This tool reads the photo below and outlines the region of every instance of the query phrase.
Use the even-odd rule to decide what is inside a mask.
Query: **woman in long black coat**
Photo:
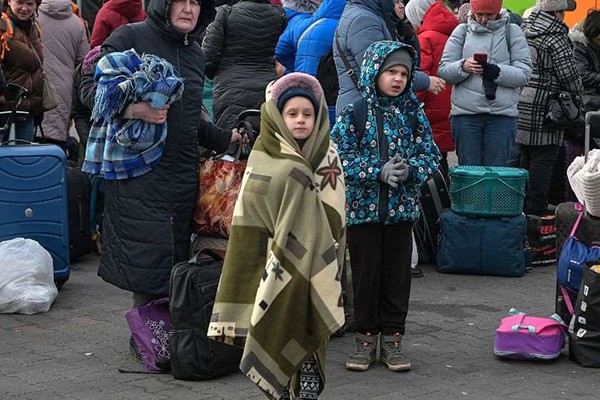
[[[247,109],[259,109],[265,98],[265,89],[268,83],[277,78],[274,55],[277,41],[285,26],[286,21],[285,14],[282,9],[271,5],[268,0],[242,0],[232,5],[225,5],[218,8],[214,22],[209,25],[202,45],[206,58],[206,75],[213,80],[213,110],[215,123],[222,128],[233,128],[239,113]]]
[[[107,181],[103,231],[103,250],[98,274],[106,281],[134,293],[134,306],[142,305],[153,299],[167,295],[171,268],[174,264],[188,259],[193,211],[198,188],[198,166],[197,144],[219,151],[226,150],[231,141],[239,140],[239,133],[224,130],[202,120],[201,114],[204,73],[204,56],[196,38],[214,15],[214,6],[206,0],[171,0],[153,0],[148,7],[148,18],[143,22],[125,25],[116,30],[103,44],[102,54],[134,48],[140,54],[147,53],[157,55],[172,63],[184,81],[184,93],[180,100],[161,110],[151,109],[148,103],[138,103],[130,105],[134,116],[150,123],[168,122],[168,133],[164,150],[159,165],[147,174],[132,179]],[[80,89],[80,98],[89,108],[93,107],[95,89],[92,75],[85,75]]]

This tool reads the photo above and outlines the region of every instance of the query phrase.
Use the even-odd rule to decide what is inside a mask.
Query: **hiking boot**
[[[356,344],[356,348],[354,352],[347,360],[345,365],[347,370],[358,371],[366,371],[369,367],[376,359],[377,342],[379,335],[366,334],[356,333],[355,336]]]
[[[395,372],[405,371],[409,371],[411,368],[410,360],[403,354],[401,345],[402,335],[398,333],[391,335],[382,335],[380,354],[381,361],[387,365],[388,369]]]

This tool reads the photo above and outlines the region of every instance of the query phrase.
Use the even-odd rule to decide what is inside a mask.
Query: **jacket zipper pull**
[[[188,34],[185,34],[184,41],[184,45],[187,46],[188,46]]]

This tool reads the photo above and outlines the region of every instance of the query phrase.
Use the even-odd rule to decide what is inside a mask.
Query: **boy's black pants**
[[[389,225],[381,223],[371,223],[349,226],[347,233],[347,241],[350,253],[354,298],[355,328],[356,332],[389,335],[396,333],[404,334],[411,287],[411,275],[410,270],[412,247],[412,221]]]

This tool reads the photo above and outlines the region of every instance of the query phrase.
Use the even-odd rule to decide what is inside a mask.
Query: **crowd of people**
[[[560,90],[571,94],[585,111],[600,109],[600,10],[590,10],[585,20],[570,30],[563,18],[574,2],[565,0],[538,0],[526,19],[502,7],[502,0],[287,0],[279,1],[259,0],[106,0],[93,18],[83,18],[72,0],[5,0],[2,8],[0,62],[0,113],[13,110],[20,87],[26,91],[13,126],[16,140],[54,142],[65,149],[73,119],[80,141],[82,170],[107,177],[100,276],[108,282],[133,293],[133,308],[168,295],[171,266],[189,258],[193,210],[198,191],[198,145],[220,152],[247,140],[235,127],[240,111],[261,109],[261,130],[251,153],[232,222],[232,229],[209,335],[215,340],[242,339],[244,353],[240,368],[271,398],[317,399],[325,384],[324,351],[329,337],[345,324],[342,298],[343,262],[347,243],[351,259],[356,345],[346,362],[347,370],[366,371],[377,356],[392,371],[409,371],[412,365],[402,346],[411,289],[412,229],[420,214],[420,186],[439,170],[447,175],[449,152],[455,151],[460,165],[515,166],[529,170],[524,213],[545,216],[555,168],[564,145],[583,140],[576,130],[554,128],[546,120],[548,98]],[[173,84],[164,73],[143,75],[152,85],[143,87],[140,78],[123,79],[127,67],[138,66],[144,55],[158,56],[165,71],[172,71],[184,89],[168,95],[163,87]],[[56,88],[57,105],[45,109],[44,95],[48,82]],[[162,126],[152,136],[134,126]],[[231,337],[219,327],[232,323],[237,326]],[[201,112],[212,101],[211,112]],[[120,151],[115,143],[129,146]],[[6,141],[7,128],[0,135]]]

